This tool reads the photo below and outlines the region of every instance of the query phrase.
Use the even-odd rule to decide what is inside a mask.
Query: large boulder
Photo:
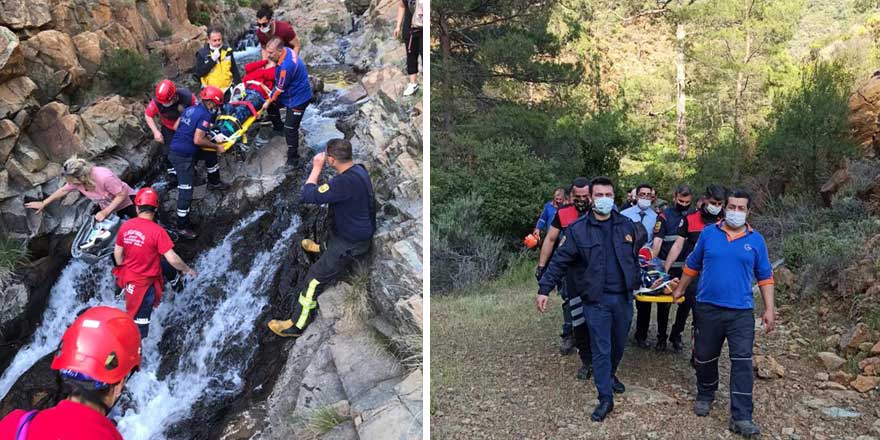
[[[60,102],[52,102],[42,107],[36,114],[27,132],[36,145],[54,162],[61,163],[75,154],[79,154],[85,152],[85,146],[78,135],[78,129],[80,125],[80,118],[76,115],[70,114],[68,106]]]
[[[20,131],[17,125],[8,119],[0,120],[0,164],[5,163],[12,151],[18,139]]]
[[[25,73],[24,64],[24,59],[18,37],[11,31],[8,28],[0,26],[0,83]]]
[[[78,59],[80,63],[89,75],[93,77],[100,67],[103,57],[103,51],[101,47],[102,36],[94,32],[87,31],[75,35],[72,39],[76,47]]]
[[[59,93],[68,92],[84,84],[87,79],[86,71],[80,64],[78,60],[75,46],[70,36],[55,30],[45,30],[22,43],[28,76],[32,78],[39,87],[38,96],[42,102],[47,102],[55,98]]]
[[[880,151],[880,122],[878,110],[880,103],[880,71],[870,78],[870,79],[860,86],[850,98],[848,103],[850,112],[849,119],[853,138],[865,157],[876,157]]]
[[[165,57],[164,70],[165,77],[175,77],[192,70],[195,66],[195,54],[205,43],[206,39],[205,28],[192,25],[187,22],[178,26],[174,33],[166,40],[162,40],[151,42],[148,46],[152,52],[161,54]]]
[[[99,101],[85,109],[81,114],[84,124],[98,126],[104,131],[112,142],[111,146],[119,146],[127,149],[141,144],[145,140],[146,135],[142,125],[144,106],[141,102],[130,99],[126,99],[118,95],[113,95]],[[95,155],[102,153],[94,146],[88,146],[89,153]],[[93,132],[101,134],[99,130],[94,128]]]
[[[25,76],[21,76],[0,84],[0,118],[14,117],[21,109],[31,109],[39,106],[35,98],[35,93],[38,87],[31,79]]]
[[[26,1],[18,0],[0,0],[0,25],[6,26],[13,29],[38,28],[50,22],[52,18],[50,12],[50,1],[46,0],[30,0]]]

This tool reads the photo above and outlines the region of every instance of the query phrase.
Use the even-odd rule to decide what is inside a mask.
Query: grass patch
[[[133,96],[149,92],[162,75],[162,68],[158,57],[153,55],[145,56],[134,50],[124,48],[115,50],[110,56],[104,58],[104,62],[101,67],[101,71],[105,74],[115,92],[124,96]]]
[[[170,23],[164,23],[157,31],[159,37],[164,39],[170,37],[173,33],[172,27],[171,27]]]
[[[328,432],[341,423],[342,423],[348,419],[337,412],[337,410],[329,406],[316,409],[311,415],[307,424],[309,433],[311,433],[315,438]]]
[[[423,335],[417,328],[412,333],[408,333],[392,338],[392,342],[399,347],[399,355],[402,365],[409,371],[414,371],[423,368]]]
[[[356,262],[350,274],[348,281],[351,286],[351,292],[345,297],[343,305],[343,312],[346,320],[352,322],[363,322],[371,315],[372,311],[369,296],[369,289],[371,278],[370,270],[368,264],[361,262]]]
[[[0,236],[0,288],[4,288],[12,279],[14,271],[16,266],[27,258],[27,252],[26,248],[22,242],[5,236]]]

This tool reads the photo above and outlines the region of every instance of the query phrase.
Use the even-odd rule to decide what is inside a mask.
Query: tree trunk
[[[676,28],[676,38],[677,44],[676,51],[676,93],[677,97],[676,108],[676,133],[679,157],[685,158],[688,151],[688,142],[686,128],[686,105],[685,82],[685,58],[684,54],[685,34],[684,23],[679,19]],[[681,0],[679,0],[679,7],[681,4]]]

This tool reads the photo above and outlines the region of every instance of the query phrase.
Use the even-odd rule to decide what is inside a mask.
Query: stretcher
[[[658,303],[672,303],[673,301],[672,295],[663,294],[661,295],[654,295],[636,294],[635,297],[636,300],[641,302]],[[682,297],[675,303],[679,304],[683,302],[686,298]]]
[[[250,128],[262,115],[262,109],[258,112],[250,101],[230,101],[229,104],[236,106],[242,105],[247,107],[250,112],[250,116],[242,123],[233,115],[219,115],[215,123],[215,127],[222,124],[230,124],[234,130],[231,135],[224,135],[218,131],[213,133],[212,139],[222,147],[222,151],[226,152],[238,143],[247,144],[248,142],[247,133]],[[232,96],[245,96],[244,91],[244,85],[242,83],[234,89]],[[248,85],[259,85],[268,95],[272,92],[264,84],[253,81],[248,81]],[[205,151],[215,151],[214,149],[207,147],[200,147]]]
[[[94,215],[87,215],[88,219],[80,228],[75,237],[71,246],[71,256],[75,259],[81,260],[91,265],[112,255],[115,245],[116,235],[122,223],[120,216],[113,214],[100,223],[95,220]]]

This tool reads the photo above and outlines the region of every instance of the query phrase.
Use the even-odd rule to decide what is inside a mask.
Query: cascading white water
[[[323,151],[328,140],[336,138],[343,138],[344,134],[336,127],[337,118],[332,115],[338,112],[345,112],[346,106],[337,103],[337,98],[341,90],[331,85],[324,85],[327,90],[325,95],[329,95],[326,99],[322,99],[321,103],[307,107],[303,117],[302,126],[306,145],[314,151],[317,152]]]

